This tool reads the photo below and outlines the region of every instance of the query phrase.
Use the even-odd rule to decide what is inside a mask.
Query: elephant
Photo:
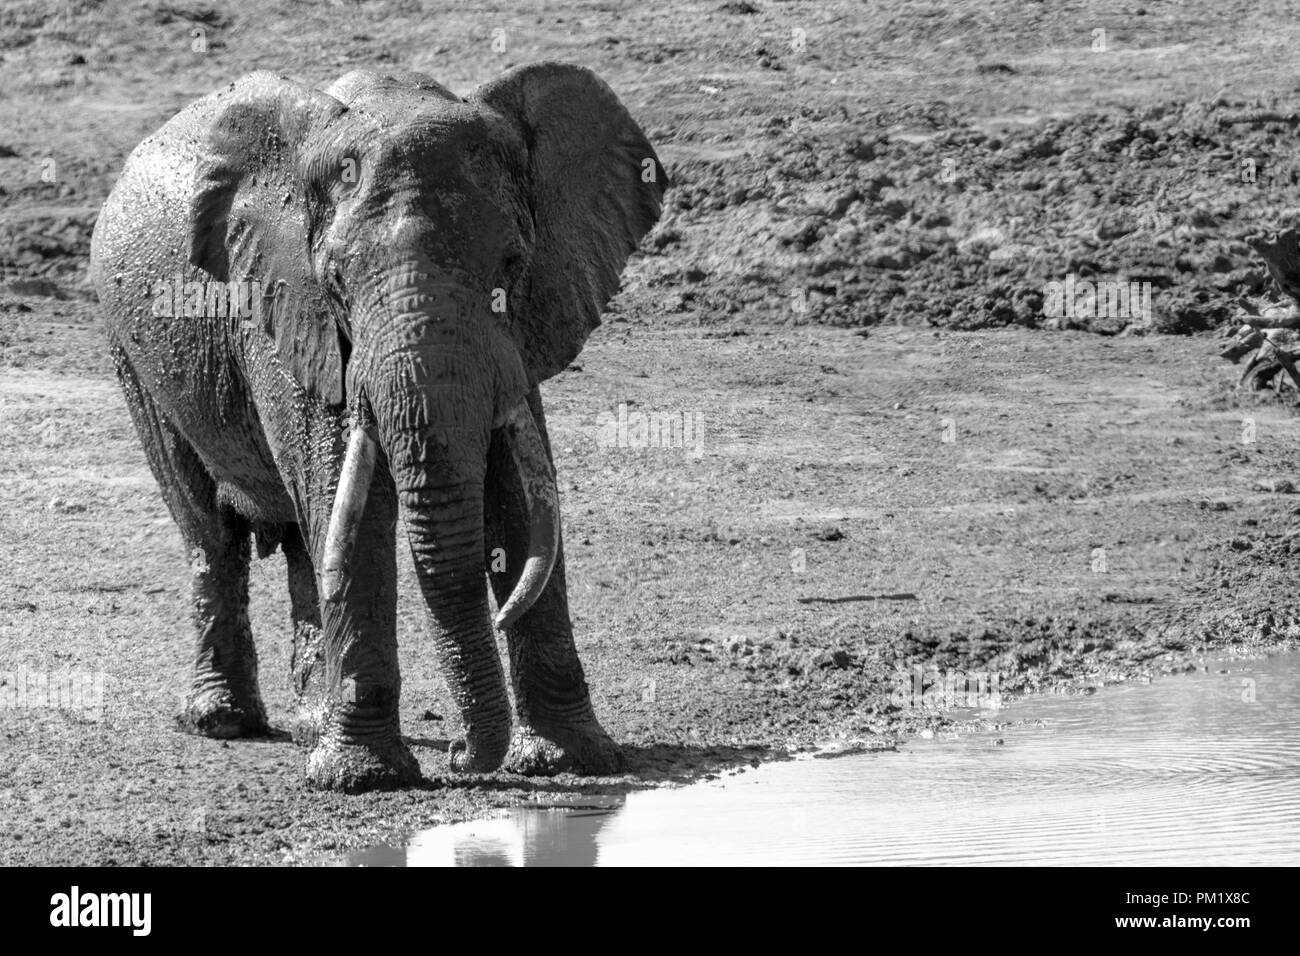
[[[610,773],[623,766],[623,756],[594,713],[569,614],[554,462],[538,385],[572,364],[618,286],[626,261],[659,218],[669,178],[645,135],[609,86],[584,67],[548,62],[516,67],[460,98],[423,73],[353,71],[321,90],[266,71],[253,73],[187,107],[134,149],[99,215],[92,237],[91,268],[115,369],[152,472],[190,553],[195,655],[193,681],[176,721],[182,730],[220,739],[270,733],[247,610],[250,554],[285,556],[294,637],[292,679],[301,700],[308,786],[352,792],[417,785],[421,769],[400,734],[396,627],[398,525],[404,528],[428,625],[464,734],[448,746],[452,772]],[[496,630],[506,637],[515,721],[497,643]]]

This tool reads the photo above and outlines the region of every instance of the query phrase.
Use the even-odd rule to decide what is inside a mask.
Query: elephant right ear
[[[250,282],[254,312],[252,335],[269,335],[286,370],[310,395],[335,406],[344,403],[344,353],[332,306],[313,274],[310,246],[312,200],[301,174],[300,151],[310,135],[346,110],[336,99],[268,72],[249,75],[213,96],[206,134],[197,145],[199,156],[197,179],[190,207],[190,262],[221,282]]]

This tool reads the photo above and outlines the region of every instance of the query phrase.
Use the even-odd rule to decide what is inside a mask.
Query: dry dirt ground
[[[923,3],[797,2],[335,3],[18,3],[0,7],[0,681],[11,673],[104,675],[100,708],[0,708],[0,863],[297,863],[522,801],[557,801],[722,773],[829,740],[842,749],[879,747],[948,719],[942,710],[900,704],[895,690],[909,670],[994,674],[1002,693],[1068,689],[1194,667],[1203,653],[1272,648],[1300,636],[1291,598],[1298,423],[1289,403],[1237,394],[1212,332],[1230,319],[1235,298],[1268,288],[1242,239],[1255,230],[1291,225],[1300,173],[1293,144],[1300,91],[1284,66],[1300,31],[1279,3]],[[576,366],[544,386],[557,448],[575,623],[598,713],[629,755],[629,774],[608,780],[457,777],[445,771],[455,720],[420,627],[413,580],[402,591],[403,726],[430,782],[426,789],[352,797],[306,791],[302,753],[286,740],[215,742],[172,732],[190,668],[186,555],[149,474],[106,359],[84,273],[93,217],[130,148],[187,102],[256,67],[322,83],[353,66],[421,68],[462,92],[512,65],[548,57],[587,64],[608,80],[646,129],[674,179],[664,220],[629,267],[623,291]],[[279,555],[254,565],[252,612],[273,723],[288,720],[288,605]],[[1150,316],[1045,316],[1043,283],[1070,275],[1151,282]],[[598,423],[621,405],[701,423],[700,449],[604,447]]]

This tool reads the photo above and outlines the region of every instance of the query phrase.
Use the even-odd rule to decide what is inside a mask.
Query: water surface
[[[374,847],[350,858],[359,865],[1033,864],[1125,864],[1294,865],[1300,862],[1300,653],[1259,661],[1209,663],[1206,672],[1105,688],[1090,696],[1035,698],[1011,703],[998,712],[1000,730],[910,742],[895,752],[766,764],[752,771],[682,788],[637,792],[611,804],[573,809],[519,809],[488,821],[441,827],[413,835],[405,847]]]

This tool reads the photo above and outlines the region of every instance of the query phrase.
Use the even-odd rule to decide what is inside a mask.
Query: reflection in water
[[[501,819],[438,828],[416,835],[405,848],[374,848],[350,859],[362,865],[823,864],[1300,864],[1300,654],[1251,663],[1212,664],[1208,673],[1103,689],[1090,698],[1043,698],[1010,704],[1000,719],[1038,723],[947,740],[917,741],[898,753],[772,764],[724,781],[632,794],[618,811],[518,810]]]
[[[597,833],[614,811],[607,809],[547,810],[516,810],[501,818],[434,828],[415,835],[405,847],[374,847],[355,854],[349,861],[356,866],[591,866],[597,863]]]

